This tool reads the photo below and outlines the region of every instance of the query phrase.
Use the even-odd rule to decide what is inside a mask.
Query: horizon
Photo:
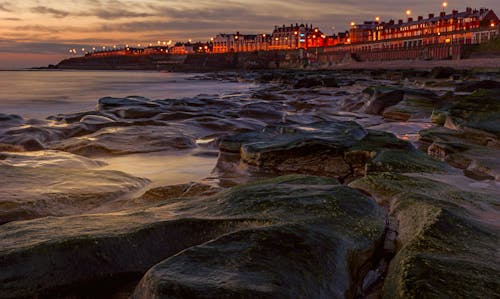
[[[158,40],[167,41],[205,41],[219,33],[233,33],[237,31],[243,34],[262,33],[270,33],[276,25],[302,23],[312,24],[318,27],[327,35],[347,30],[351,21],[358,23],[380,17],[382,21],[406,18],[405,11],[410,8],[413,17],[441,11],[441,1],[422,1],[417,4],[397,3],[385,0],[376,4],[368,1],[358,0],[347,3],[330,3],[324,0],[314,0],[304,7],[302,2],[296,0],[286,1],[255,1],[250,5],[241,0],[212,2],[206,1],[169,1],[149,0],[145,1],[123,0],[85,0],[75,4],[65,1],[43,5],[38,0],[25,0],[22,4],[12,1],[0,1],[0,19],[4,25],[0,30],[0,70],[46,66],[72,56],[67,51],[72,48],[79,49],[78,56],[84,53],[80,50],[95,47],[140,43],[146,45]],[[472,4],[467,1],[450,1],[446,11],[456,10],[463,11],[468,6],[474,8],[488,7],[498,13],[500,4],[496,1],[486,0],[479,4]],[[276,16],[269,12],[280,12]]]

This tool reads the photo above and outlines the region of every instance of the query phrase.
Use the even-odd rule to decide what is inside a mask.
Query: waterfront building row
[[[407,49],[432,45],[449,44],[457,44],[461,45],[478,44],[488,41],[500,35],[499,28],[499,19],[493,10],[484,8],[474,9],[468,7],[462,12],[455,10],[448,14],[443,11],[439,15],[429,14],[427,18],[419,15],[415,20],[410,16],[406,21],[398,20],[381,21],[378,17],[375,21],[366,21],[360,24],[352,22],[349,31],[341,32],[327,37],[319,28],[309,24],[295,24],[276,26],[271,33],[250,34],[232,33],[221,33],[204,43],[178,43],[173,46],[152,46],[145,48],[127,48],[88,53],[92,56],[115,55],[158,54],[226,53],[277,50],[290,50],[316,48],[321,48],[325,51],[345,51],[350,52]]]

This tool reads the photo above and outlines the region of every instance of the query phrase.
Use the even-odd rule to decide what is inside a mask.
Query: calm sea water
[[[98,99],[105,96],[122,97],[135,95],[156,99],[191,97],[200,94],[216,94],[220,95],[245,93],[255,85],[248,83],[236,83],[202,80],[189,80],[200,74],[190,74],[135,71],[47,71],[0,71],[0,113],[21,115],[25,118],[35,118],[40,119],[61,113],[70,113],[94,110]],[[216,162],[216,156],[201,156],[193,155],[194,151],[187,151],[147,153],[104,158],[100,159],[108,164],[104,169],[122,171],[132,175],[150,179],[153,183],[148,187],[199,181],[210,176]]]
[[[136,95],[154,99],[177,98],[194,96],[200,94],[225,94],[246,91],[253,85],[245,83],[235,83],[199,80],[188,80],[197,74],[164,73],[158,72],[134,71],[64,71],[42,70],[40,71],[0,71],[0,113],[17,114],[27,118],[42,118],[60,113],[68,113],[91,110],[95,108],[98,99],[105,96],[122,97]]]

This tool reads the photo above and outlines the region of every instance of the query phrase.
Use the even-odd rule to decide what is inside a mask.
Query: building
[[[381,23],[375,22],[366,22],[356,25],[351,23],[351,29],[349,32],[351,44],[378,42],[382,42],[382,48],[396,48],[421,46],[444,43],[473,44],[477,44],[491,39],[498,34],[498,28],[499,20],[493,10],[483,8],[479,10],[474,10],[468,6],[465,11],[461,12],[454,10],[449,14],[442,12],[437,16],[433,14],[429,14],[427,18],[420,16],[415,20],[411,17],[405,22],[400,19],[397,23],[393,20]]]
[[[194,45],[190,44],[187,44],[179,43],[174,46],[170,48],[169,53],[172,54],[176,54],[180,55],[191,54],[195,53],[195,49]]]
[[[317,28],[313,28],[312,23],[311,25],[297,24],[288,26],[282,25],[282,27],[276,26],[271,36],[270,43],[268,49],[271,50],[286,50],[316,47],[321,47],[326,45],[326,36]]]
[[[216,36],[213,40],[213,53],[221,53],[234,52],[235,50],[235,34],[218,33]]]

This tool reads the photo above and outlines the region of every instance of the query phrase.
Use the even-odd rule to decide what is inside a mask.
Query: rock
[[[309,76],[298,80],[297,81],[293,86],[294,89],[306,88],[321,87],[338,87],[338,84],[335,78],[336,77],[327,77],[319,76],[315,77]]]
[[[219,206],[214,212],[221,216],[246,217],[271,220],[265,226],[234,231],[204,244],[192,247],[156,265],[145,274],[131,298],[247,298],[318,298],[324,296],[330,298],[340,298],[355,293],[352,283],[359,279],[356,275],[352,276],[373,252],[373,244],[381,237],[384,228],[383,217],[379,209],[370,199],[351,189],[339,185],[332,179],[299,176],[288,176],[238,187],[217,195]]]
[[[165,186],[153,188],[147,191],[141,196],[137,199],[134,200],[134,202],[153,202],[164,201],[168,199],[174,198],[178,198],[207,196],[215,194],[221,191],[221,189],[213,186],[194,182],[183,184]]]
[[[131,106],[150,108],[155,108],[159,107],[159,104],[152,101],[146,98],[142,97],[131,97],[121,98],[105,97],[98,100],[97,110],[100,111],[104,110],[104,111],[122,107]]]
[[[370,87],[362,92],[370,97],[369,101],[366,105],[364,112],[369,114],[380,115],[386,108],[394,105],[398,103],[402,100],[404,95],[404,91],[385,86],[379,86],[375,87]]]
[[[238,113],[240,116],[260,120],[266,121],[273,122],[281,121],[284,116],[283,111],[274,105],[270,103],[264,102],[252,102],[254,103],[247,104],[242,107]]]
[[[500,102],[498,99],[498,90],[479,90],[470,95],[454,97],[451,106],[448,110],[448,117],[445,126],[456,129],[471,128],[495,134],[500,137]]]
[[[264,122],[259,120],[248,118],[226,118],[210,117],[198,117],[187,120],[181,122],[181,124],[189,126],[195,128],[196,133],[202,136],[217,134],[223,134],[229,132],[245,132],[259,129],[265,126],[267,124]]]
[[[443,125],[446,121],[446,112],[444,111],[437,110],[433,110],[431,116],[431,121],[436,124]]]
[[[0,276],[0,298],[45,297],[59,297],[63,294],[70,298],[81,296],[81,290],[85,290],[90,298],[98,297],[118,286],[126,288],[132,277],[139,277],[153,265],[170,256],[191,246],[205,242],[219,235],[243,226],[248,228],[252,223],[241,221],[198,219],[170,219],[168,212],[152,210],[66,217],[51,217],[27,221],[13,222],[0,226],[0,265],[2,269]]]
[[[481,180],[487,179],[500,180],[500,165],[498,162],[500,159],[500,147],[498,135],[479,130],[466,127],[456,130],[441,127],[437,127],[426,130],[420,131],[420,139],[422,143],[427,145],[427,151],[430,156],[445,161],[454,167],[464,170],[465,175]]]
[[[456,73],[456,70],[450,67],[434,67],[431,71],[430,76],[432,77],[430,78],[441,79],[447,79],[451,77],[452,75]]]
[[[491,80],[483,80],[481,81],[467,81],[457,85],[456,89],[454,89],[458,92],[473,92],[479,89],[500,89],[500,82]]]
[[[17,115],[12,114],[8,114],[0,113],[0,128],[10,127],[22,124],[24,122],[23,118]]]
[[[60,294],[61,290],[69,290],[73,287],[88,288],[92,298],[108,284],[119,284],[129,274],[139,275],[153,267],[145,276],[135,292],[135,298],[164,294],[163,290],[173,291],[168,296],[176,297],[188,294],[207,296],[219,294],[223,297],[237,292],[251,298],[263,294],[270,298],[281,295],[308,297],[324,294],[329,297],[338,297],[355,290],[356,283],[364,274],[364,266],[369,263],[383,234],[385,223],[383,210],[369,198],[357,191],[341,185],[334,179],[304,176],[287,176],[240,186],[208,197],[197,198],[187,197],[159,202],[155,207],[121,212],[63,217],[50,217],[34,220],[13,222],[0,226],[0,298],[31,297]],[[201,289],[195,287],[194,281],[202,282]]]
[[[490,260],[497,255],[500,238],[498,233],[500,210],[495,198],[498,192],[476,187],[468,188],[475,184],[454,176],[449,177],[438,175],[425,177],[391,174],[387,173],[374,176],[368,176],[352,182],[350,186],[367,192],[380,202],[386,202],[399,223],[398,238],[399,249],[391,263],[384,284],[382,298],[494,298],[500,296],[500,283],[497,278],[500,274],[500,265]],[[454,186],[446,182],[455,182]]]
[[[147,180],[134,177],[115,171],[103,171],[96,168],[103,166],[103,163],[66,153],[53,151],[44,151],[40,152],[12,153],[0,153],[0,177],[2,177],[2,196],[0,200],[0,223],[24,219],[28,219],[52,215],[56,216],[77,214],[103,206],[107,203],[117,199],[126,194],[137,190],[148,184]]]
[[[167,127],[149,126],[129,126],[127,127],[107,127],[88,135],[68,139],[54,145],[52,149],[62,150],[81,155],[90,157],[110,155],[119,155],[135,153],[143,153],[168,150],[174,150],[196,148],[193,138],[184,135]]]
[[[24,126],[20,127],[15,127],[8,130],[4,132],[0,136],[0,143],[21,146],[26,150],[31,151],[41,150],[45,148],[48,143],[56,141],[61,139],[65,137],[65,133],[62,129],[43,126]]]
[[[116,121],[108,117],[97,115],[86,115],[82,117],[79,122],[84,124],[93,125],[97,125],[114,123]]]
[[[431,117],[432,113],[443,105],[443,100],[432,92],[424,90],[406,90],[403,98],[400,102],[393,106],[389,107],[383,111],[383,116],[385,120],[392,121],[408,121],[414,119],[426,119]]]
[[[423,153],[418,151],[408,142],[396,138],[393,134],[363,129],[356,122],[327,121],[305,125],[291,124],[266,126],[262,131],[245,133],[222,137],[219,143],[219,148],[222,152],[239,153],[241,161],[259,171],[279,173],[299,173],[329,176],[333,176],[343,180],[372,173],[389,171],[400,172],[446,172],[451,169],[443,162],[435,160]],[[227,165],[222,160],[219,165]],[[219,160],[225,157],[221,155]]]
[[[331,174],[341,177],[350,174],[350,169],[343,159],[343,149],[350,147],[358,140],[362,139],[366,133],[361,126],[353,122],[342,122],[317,122],[308,126],[296,125],[274,125],[266,127],[260,132],[252,132],[240,134],[233,137],[229,136],[222,138],[219,144],[220,150],[236,151],[240,147],[241,158],[245,163],[256,166],[262,169],[286,173]]]
[[[251,97],[256,99],[260,99],[266,101],[270,101],[283,102],[287,100],[288,99],[284,96],[276,93],[277,92],[262,91],[258,91],[254,93],[253,93]]]
[[[22,152],[24,151],[24,147],[15,145],[0,143],[0,152]]]

